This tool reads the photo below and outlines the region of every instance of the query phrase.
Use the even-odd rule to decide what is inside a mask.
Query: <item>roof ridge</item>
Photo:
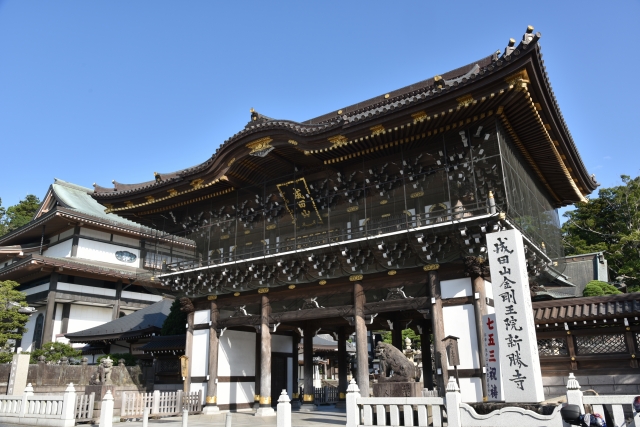
[[[89,194],[93,193],[93,190],[87,187],[72,183],[56,178],[54,178],[54,185],[60,185],[69,188],[77,190],[87,192],[85,193]]]

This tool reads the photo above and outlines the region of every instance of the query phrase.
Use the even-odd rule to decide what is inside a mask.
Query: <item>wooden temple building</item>
[[[0,237],[0,281],[13,280],[20,284],[18,289],[26,294],[28,304],[36,309],[26,325],[27,331],[17,345],[24,351],[33,351],[50,342],[69,342],[65,335],[101,325],[161,301],[166,290],[156,282],[150,280],[149,272],[156,268],[150,262],[144,242],[153,242],[154,251],[158,251],[159,232],[116,215],[105,213],[104,208],[91,197],[91,189],[57,179],[50,187],[33,219],[26,225]],[[73,345],[83,350],[92,363],[94,354],[102,354],[108,346],[86,346],[80,342]],[[177,244],[173,239],[174,253],[187,247],[184,242]],[[159,259],[161,255],[154,253],[153,260]]]
[[[585,168],[553,94],[536,34],[530,26],[519,42],[512,39],[504,49],[451,71],[303,122],[271,118],[252,110],[248,124],[219,147],[213,156],[197,166],[171,173],[156,173],[148,183],[95,186],[93,196],[109,212],[146,227],[160,227],[164,237],[161,248],[145,245],[148,254],[166,254],[149,264],[159,268],[148,271],[148,280],[190,301],[185,353],[190,363],[184,381],[190,390],[203,389],[209,408],[243,408],[257,403],[266,414],[283,388],[295,397],[297,346],[300,338],[335,332],[339,344],[355,331],[356,358],[355,377],[364,395],[369,389],[367,330],[392,330],[395,346],[402,349],[401,330],[410,327],[423,337],[423,357],[428,361],[429,337],[433,333],[435,372],[424,362],[424,386],[442,392],[454,368],[449,365],[441,339],[451,334],[460,337],[460,381],[464,401],[481,401],[486,394],[481,316],[492,312],[493,293],[486,258],[486,233],[516,228],[525,236],[527,265],[532,290],[563,273],[562,248],[557,209],[582,200],[599,185]],[[305,377],[303,405],[313,405],[312,340],[304,339]],[[347,389],[346,351],[343,343],[338,349],[338,373],[341,398]]]

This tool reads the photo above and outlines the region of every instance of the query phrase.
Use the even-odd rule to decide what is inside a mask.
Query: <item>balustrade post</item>
[[[153,396],[151,412],[154,415],[159,413],[160,390],[154,390],[153,392]]]
[[[279,397],[277,407],[277,418],[276,427],[292,427],[291,414],[291,407],[290,400],[285,389],[283,389]]]
[[[69,383],[69,384],[65,391],[63,396],[62,409],[62,416],[61,418],[66,426],[74,426],[75,424],[76,395],[76,392],[73,383]]]
[[[460,390],[454,377],[450,377],[446,388],[446,392],[445,403],[447,412],[448,426],[451,427],[461,427],[460,411],[459,407],[461,402],[461,397]]]
[[[352,379],[347,389],[346,400],[346,427],[358,427],[360,419],[359,409],[357,403],[357,399],[361,398],[360,391],[356,381]]]
[[[581,414],[584,414],[583,393],[580,389],[581,387],[579,383],[575,377],[573,373],[570,373],[567,383],[567,390],[566,394],[567,400],[567,404],[571,404],[578,405],[580,409]]]
[[[101,411],[100,416],[99,427],[112,427],[113,420],[114,404],[114,400],[112,395],[111,390],[107,390],[102,400],[101,405]]]

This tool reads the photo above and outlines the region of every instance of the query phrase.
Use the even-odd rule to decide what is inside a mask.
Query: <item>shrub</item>
[[[38,359],[40,356],[44,356],[47,363],[58,363],[62,357],[68,357],[70,364],[77,364],[82,356],[82,352],[75,349],[69,344],[58,342],[44,343],[41,349],[35,350],[31,353],[30,363],[34,364],[38,363]]]
[[[583,292],[583,296],[594,296],[613,295],[622,294],[616,287],[605,282],[596,280],[592,280],[586,285]]]
[[[100,363],[104,358],[109,357],[113,360],[113,365],[117,367],[119,359],[125,359],[125,366],[135,366],[138,359],[134,355],[127,353],[114,353],[112,354],[103,355],[97,358],[97,363]]]

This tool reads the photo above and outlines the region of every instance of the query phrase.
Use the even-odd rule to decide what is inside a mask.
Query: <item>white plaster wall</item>
[[[493,299],[493,286],[490,281],[485,281],[485,290],[487,298],[492,299]],[[495,313],[495,309],[491,306],[487,306],[487,313],[489,314],[493,314]]]
[[[460,385],[461,395],[462,402],[468,403],[475,402],[481,402],[483,397],[482,394],[482,386],[480,378],[460,378],[459,381]]]
[[[62,315],[63,305],[60,303],[56,303],[55,306],[55,313],[53,329],[53,333],[51,339],[51,341],[55,342],[56,340],[56,335],[60,334],[61,332],[62,320]]]
[[[197,392],[201,390],[202,391],[201,396],[201,404],[204,404],[207,394],[207,383],[205,382],[203,383],[191,383],[190,386],[190,392]]]
[[[27,331],[23,334],[21,346],[22,346],[22,351],[30,352],[36,349],[32,348],[34,329],[35,331],[35,326],[38,315],[42,313],[44,315],[46,311],[46,306],[39,308],[35,313],[31,314],[25,326]],[[46,284],[48,289],[49,284]]]
[[[72,240],[67,240],[67,241],[57,244],[43,251],[43,256],[54,257],[59,258],[70,257],[71,253],[72,244]]]
[[[50,284],[49,283],[45,283],[31,288],[26,290],[22,291],[25,295],[32,295],[41,292],[48,291],[50,286]]]
[[[77,256],[79,258],[94,260],[104,262],[121,265],[125,265],[135,267],[138,265],[138,261],[140,254],[139,250],[112,244],[94,241],[80,238],[78,243]],[[115,254],[118,251],[127,251],[136,255],[137,259],[133,263],[128,263],[117,260]]]
[[[111,233],[106,232],[98,230],[90,229],[85,227],[81,227],[80,231],[80,235],[82,236],[86,236],[108,241],[111,240]]]
[[[67,333],[71,333],[80,331],[104,324],[111,321],[112,312],[111,308],[91,306],[86,305],[72,304],[70,310]]]
[[[210,319],[210,310],[199,310],[194,312],[194,323],[195,325],[204,324],[208,324],[208,323]]]
[[[238,404],[247,403],[253,403],[255,394],[255,382],[244,382],[240,383],[234,382],[219,382],[217,388],[217,401],[218,405],[234,403]]]
[[[121,298],[126,299],[132,299],[144,301],[148,301],[157,302],[163,299],[163,297],[159,295],[149,294],[136,292],[126,291],[123,290],[121,293]]]
[[[278,352],[291,353],[293,347],[292,336],[276,335],[271,335],[271,340],[272,352]]]
[[[459,297],[472,296],[472,283],[470,278],[461,278],[459,279],[447,280],[441,281],[441,294],[443,299]]]
[[[57,290],[64,291],[95,295],[103,297],[115,297],[117,292],[113,289],[107,289],[95,286],[80,285],[63,282],[58,282],[57,286]]]
[[[113,242],[125,244],[133,246],[139,247],[140,243],[140,240],[134,238],[113,234],[112,240]]]
[[[443,307],[443,314],[444,332],[445,336],[453,335],[459,338],[458,342],[458,346],[460,357],[460,362],[459,369],[480,369],[479,360],[478,345],[475,327],[474,308],[471,304],[457,306]],[[453,369],[452,365],[447,369]]]
[[[191,373],[191,377],[203,377],[208,375],[208,365],[209,343],[209,329],[203,329],[193,331],[193,341]]]
[[[128,353],[130,352],[130,348],[128,343],[122,341],[118,341],[110,346],[110,353]]]
[[[255,344],[255,333],[239,331],[226,331],[219,340],[219,349],[218,376],[255,376],[255,355],[256,349]],[[251,395],[251,401],[253,401],[253,392]]]
[[[74,231],[74,228],[71,228],[59,234],[59,240],[63,240],[64,238],[72,236]]]

